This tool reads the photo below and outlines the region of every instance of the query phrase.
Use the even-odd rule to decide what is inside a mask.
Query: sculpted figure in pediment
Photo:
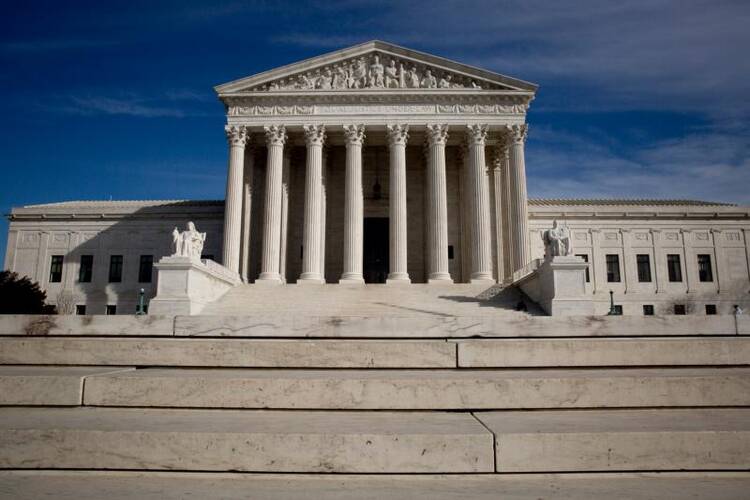
[[[409,71],[407,77],[407,86],[410,88],[420,88],[420,82],[416,67],[412,67]]]
[[[367,84],[367,69],[366,64],[364,58],[359,58],[356,62],[352,68],[351,72],[352,74],[352,84],[349,88],[366,88]]]
[[[370,67],[369,84],[370,87],[381,88],[385,86],[384,77],[384,66],[380,63],[379,56],[375,55],[372,63]]]
[[[424,76],[421,81],[421,87],[426,88],[437,88],[437,81],[436,77],[432,75],[431,70],[427,69]]]
[[[333,76],[330,68],[325,68],[322,75],[318,78],[316,88],[323,90],[328,90],[332,89],[332,84]]]
[[[439,88],[450,88],[452,85],[452,75],[448,74],[442,77],[439,82],[438,85]]]
[[[401,86],[399,72],[395,60],[391,59],[388,66],[385,69],[385,86],[388,88],[398,88]],[[400,71],[403,72],[403,66]]]
[[[346,89],[348,85],[347,83],[349,78],[347,69],[342,66],[336,66],[334,69],[333,80],[332,85],[334,89]]]

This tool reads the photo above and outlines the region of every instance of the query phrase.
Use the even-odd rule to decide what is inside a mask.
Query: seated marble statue
[[[173,257],[187,257],[193,260],[200,260],[206,237],[206,233],[198,232],[193,222],[188,222],[185,231],[181,232],[175,227],[172,233],[173,237]]]
[[[559,256],[567,256],[572,255],[570,232],[567,226],[558,224],[557,220],[554,220],[552,228],[545,231],[543,235],[543,239],[545,246],[545,258],[551,258]]]

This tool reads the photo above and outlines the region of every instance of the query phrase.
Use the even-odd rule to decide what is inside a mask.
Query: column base
[[[301,285],[320,285],[325,284],[325,280],[319,275],[318,276],[312,275],[301,275],[296,282],[296,284]]]
[[[355,275],[342,275],[339,281],[339,284],[350,285],[364,285],[365,283],[362,275],[358,275],[354,274]]]
[[[428,279],[428,284],[438,284],[436,285],[445,284],[453,284],[453,281],[449,273],[433,273]]]
[[[493,278],[489,277],[478,277],[474,278],[470,278],[470,284],[477,284],[490,285],[498,283]]]
[[[410,284],[411,281],[407,273],[390,273],[386,280],[386,284]]]
[[[274,286],[283,284],[280,275],[277,273],[261,273],[259,277],[255,281],[254,283],[262,286],[266,285],[266,286],[270,285]]]

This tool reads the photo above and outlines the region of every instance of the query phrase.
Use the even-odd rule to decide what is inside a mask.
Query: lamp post
[[[614,293],[614,292],[610,290],[609,292],[610,296],[610,309],[607,315],[612,315],[610,316],[619,315],[622,314],[616,310],[613,297]]]
[[[136,315],[145,315],[145,311],[144,300],[145,291],[142,287],[139,291],[139,296],[138,303],[136,311]]]

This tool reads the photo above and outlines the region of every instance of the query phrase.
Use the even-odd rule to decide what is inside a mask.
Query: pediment
[[[344,49],[217,86],[215,90],[222,96],[244,93],[312,92],[403,91],[430,89],[437,91],[463,90],[536,91],[537,85],[466,65],[457,62],[379,41],[373,41]]]

